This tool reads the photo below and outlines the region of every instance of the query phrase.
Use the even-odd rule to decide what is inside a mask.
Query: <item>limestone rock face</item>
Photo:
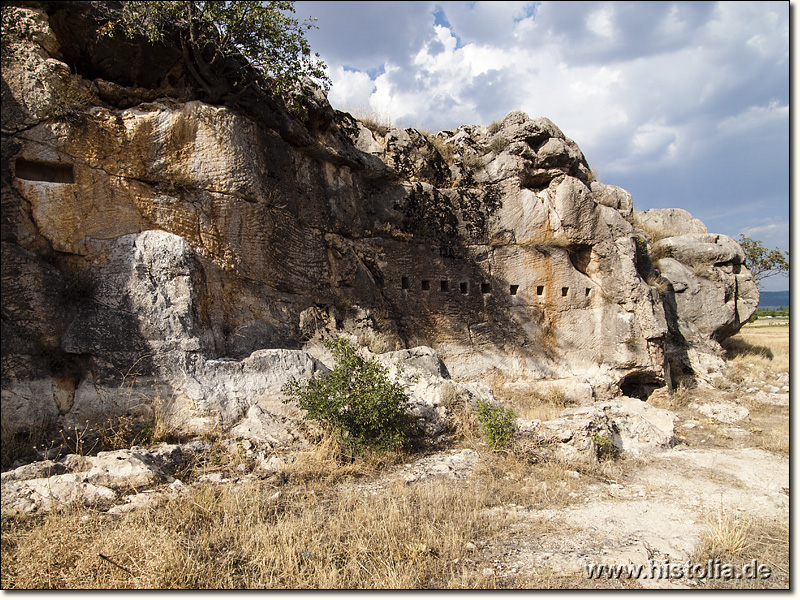
[[[707,379],[722,369],[718,343],[737,332],[758,307],[759,294],[752,276],[744,265],[744,255],[738,244],[728,236],[703,233],[690,233],[662,239],[654,244],[654,252],[664,256],[657,264],[663,278],[670,284],[665,296],[665,309],[672,316],[673,330],[666,347],[678,371],[691,372],[696,379]]]
[[[636,221],[638,225],[651,231],[661,232],[663,238],[663,234],[668,234],[674,236],[679,236],[691,234],[704,234],[708,233],[706,226],[698,219],[694,218],[689,212],[683,209],[673,208],[669,209],[651,209],[636,214]]]
[[[632,197],[622,189],[595,181],[580,148],[550,121],[516,111],[487,127],[468,125],[433,135],[410,129],[375,130],[332,108],[320,92],[306,99],[307,118],[301,122],[270,97],[214,106],[196,100],[174,48],[148,73],[149,48],[116,53],[107,38],[88,33],[90,11],[70,10],[67,2],[2,7],[10,35],[4,38],[2,169],[3,422],[13,429],[39,422],[77,423],[106,413],[161,411],[185,432],[240,426],[243,437],[259,432],[283,444],[289,421],[300,416],[282,403],[281,386],[291,377],[309,377],[326,366],[314,349],[322,336],[349,333],[378,352],[399,351],[387,360],[421,372],[414,392],[419,420],[433,436],[442,431],[441,380],[458,379],[460,393],[479,393],[475,380],[500,376],[507,382],[578,379],[596,399],[623,393],[640,397],[678,378],[701,379],[713,369],[721,340],[736,332],[758,303],[757,293],[734,240],[713,234],[684,211],[634,211]],[[664,230],[658,242],[647,231]]]

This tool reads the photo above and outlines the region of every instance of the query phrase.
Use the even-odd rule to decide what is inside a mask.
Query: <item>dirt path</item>
[[[486,558],[498,578],[548,572],[563,575],[583,575],[587,563],[624,564],[647,564],[651,559],[674,562],[686,562],[698,548],[704,528],[720,512],[789,520],[789,458],[761,450],[751,449],[674,449],[649,458],[626,483],[591,484],[582,502],[565,508],[525,511],[509,508],[515,522],[506,540],[495,544]],[[688,587],[680,581],[639,579],[639,583],[645,587]],[[550,527],[542,528],[542,522],[550,523]]]

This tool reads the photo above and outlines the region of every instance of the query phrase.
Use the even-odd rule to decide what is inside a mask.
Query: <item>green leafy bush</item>
[[[306,411],[308,418],[319,422],[328,429],[339,433],[347,445],[354,449],[366,446],[381,450],[399,448],[406,444],[414,430],[412,419],[408,413],[409,400],[401,384],[389,381],[387,369],[373,358],[367,360],[359,355],[355,346],[347,339],[339,337],[326,340],[325,345],[334,355],[336,367],[328,373],[302,382],[292,378],[282,389],[288,397],[285,403],[295,400],[300,408]]]
[[[516,429],[515,417],[514,410],[480,400],[477,403],[478,420],[482,430],[492,450],[499,450],[506,446],[511,440]]]
[[[592,435],[592,440],[595,444],[598,460],[608,460],[613,458],[616,454],[616,448],[613,444],[612,440],[604,433],[596,433]]]

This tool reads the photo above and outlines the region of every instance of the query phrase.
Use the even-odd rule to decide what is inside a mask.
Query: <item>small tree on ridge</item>
[[[760,240],[755,240],[748,237],[743,234],[739,234],[738,242],[744,251],[745,257],[745,265],[752,274],[757,287],[760,291],[762,281],[767,277],[779,274],[789,274],[789,252],[783,252],[778,249],[768,250]]]

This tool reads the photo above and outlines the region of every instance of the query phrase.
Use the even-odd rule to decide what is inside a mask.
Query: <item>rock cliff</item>
[[[655,387],[703,382],[721,366],[719,342],[736,332],[758,306],[758,295],[737,243],[724,235],[709,234],[701,222],[681,210],[634,211],[629,192],[596,181],[579,147],[548,120],[514,112],[488,127],[468,125],[435,134],[409,129],[371,127],[331,107],[320,92],[304,98],[305,118],[292,117],[275,99],[257,95],[211,106],[191,87],[175,48],[101,37],[102,21],[85,2],[29,2],[3,6],[2,103],[2,426],[23,429],[40,420],[75,422],[114,412],[150,410],[153,397],[188,431],[236,425],[257,404],[271,420],[290,418],[291,409],[280,404],[280,387],[289,376],[309,376],[326,365],[318,340],[335,332],[351,334],[379,353],[429,345],[441,358],[445,375],[461,381],[501,377],[507,381],[565,380],[587,400],[622,394],[645,399]]]

